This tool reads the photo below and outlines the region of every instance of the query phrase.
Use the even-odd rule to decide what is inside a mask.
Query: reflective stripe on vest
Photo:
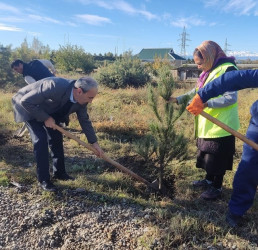
[[[220,108],[210,108],[208,107],[204,109],[204,111],[227,125],[235,130],[238,130],[240,126],[238,112],[238,105],[239,104],[235,103],[229,106]],[[195,133],[196,137],[201,138],[217,138],[232,135],[221,128],[200,115],[195,118]],[[227,68],[234,66],[237,70],[237,67],[231,63],[224,63],[213,70],[209,75],[205,82],[204,86],[213,80],[226,72]],[[222,97],[220,96],[211,99]]]

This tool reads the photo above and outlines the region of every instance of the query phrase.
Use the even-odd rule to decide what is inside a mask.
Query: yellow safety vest
[[[204,111],[227,125],[237,131],[240,127],[238,112],[238,105],[239,104],[235,103],[229,106],[220,108],[210,108],[208,107],[204,109]],[[227,136],[232,135],[223,129],[208,120],[200,115],[195,117],[195,136],[199,138],[218,138]],[[225,73],[228,67],[234,66],[237,70],[237,67],[231,63],[224,63],[213,70],[209,75],[204,84],[204,86],[213,80]],[[222,96],[216,97],[211,99],[220,98]]]

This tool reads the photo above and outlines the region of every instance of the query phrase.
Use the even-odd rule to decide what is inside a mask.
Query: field
[[[97,199],[90,201],[97,205],[106,205],[120,203],[134,204],[145,209],[153,209],[150,217],[142,218],[144,223],[148,225],[149,230],[136,239],[138,249],[258,249],[258,203],[257,199],[252,207],[244,218],[243,224],[240,228],[232,229],[225,224],[225,215],[232,190],[232,182],[234,174],[241,157],[243,143],[237,139],[237,150],[234,162],[234,171],[227,172],[223,185],[223,196],[221,200],[210,202],[204,201],[199,198],[201,190],[194,190],[191,186],[191,182],[204,176],[203,171],[195,169],[195,141],[193,137],[193,116],[185,112],[177,124],[177,129],[183,133],[188,139],[188,154],[187,159],[180,161],[172,161],[168,169],[175,175],[175,199],[150,194],[144,185],[123,174],[106,162],[93,156],[90,151],[78,145],[75,141],[65,138],[64,142],[67,172],[77,178],[74,182],[56,182],[64,195],[64,199],[38,191],[35,173],[35,166],[29,134],[19,139],[13,137],[14,132],[22,125],[14,123],[11,105],[11,93],[0,91],[0,111],[0,185],[8,186],[12,180],[29,187],[29,192],[16,192],[10,186],[10,195],[21,200],[43,199],[49,201],[47,208],[57,207],[64,202],[66,190],[75,190],[80,188],[96,195]],[[113,90],[101,86],[99,93],[89,108],[89,113],[99,139],[99,143],[108,156],[150,181],[154,181],[156,170],[154,166],[146,165],[144,161],[134,150],[134,143],[144,135],[148,130],[149,123],[155,118],[148,104],[146,88],[134,89],[133,88]],[[249,109],[251,105],[257,98],[258,91],[254,89],[239,91],[239,112],[241,124],[240,132],[245,133],[250,118]],[[80,128],[75,116],[72,116],[70,125],[67,129],[85,142],[85,136],[81,133]],[[175,95],[183,93],[192,87],[185,84],[180,88],[176,89]],[[86,199],[83,195],[78,199]],[[157,238],[159,243],[153,243]],[[123,249],[134,249],[130,247]]]

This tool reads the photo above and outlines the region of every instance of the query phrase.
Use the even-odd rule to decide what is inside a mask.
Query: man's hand
[[[44,121],[45,126],[49,128],[51,128],[55,130],[56,124],[54,119],[50,116],[47,120]]]
[[[189,112],[195,115],[199,115],[205,107],[206,106],[207,106],[207,104],[205,105],[202,101],[199,95],[197,94],[196,94],[193,99],[192,101],[186,108]]]
[[[95,153],[97,156],[101,158],[104,153],[97,142],[93,143],[92,146],[96,149],[97,153]]]

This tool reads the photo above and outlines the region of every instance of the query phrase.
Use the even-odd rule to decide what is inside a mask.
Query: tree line
[[[10,65],[13,60],[20,59],[24,61],[24,62],[28,62],[34,59],[47,59],[51,61],[59,71],[63,72],[67,72],[76,71],[87,74],[91,72],[96,68],[103,64],[105,60],[113,61],[117,58],[111,52],[97,55],[96,54],[92,55],[86,52],[82,47],[75,45],[67,44],[62,46],[60,45],[58,50],[52,50],[49,46],[44,44],[35,37],[30,45],[26,39],[26,37],[19,47],[13,49],[11,45],[5,46],[0,43],[0,85],[4,85],[17,80],[10,67]]]
[[[0,45],[0,86],[8,88],[14,84],[17,86],[24,84],[24,82],[21,75],[18,75],[13,72],[10,66],[11,62],[17,59],[21,59],[25,62],[28,62],[34,59],[48,59],[54,64],[59,73],[77,72],[83,74],[89,74],[93,72],[98,71],[94,76],[100,83],[112,88],[121,88],[129,86],[138,87],[146,84],[149,79],[149,74],[144,66],[139,59],[135,58],[130,51],[120,55],[115,55],[110,52],[103,54],[92,54],[88,53],[80,46],[70,44],[60,45],[58,50],[52,50],[49,46],[44,44],[35,37],[30,45],[25,38],[19,47],[13,49],[11,45],[6,46]]]

